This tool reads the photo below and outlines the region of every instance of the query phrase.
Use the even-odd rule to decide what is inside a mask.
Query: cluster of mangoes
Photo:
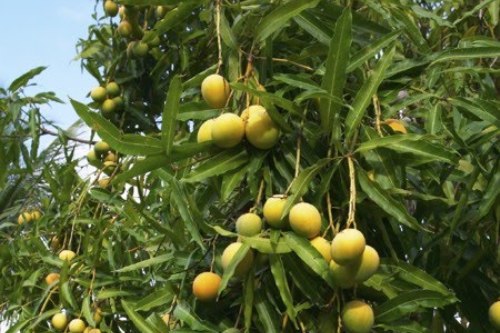
[[[198,131],[197,138],[198,142],[212,141],[218,146],[222,148],[232,148],[239,144],[245,137],[248,142],[255,147],[261,149],[268,149],[274,146],[278,142],[280,134],[280,130],[271,118],[266,109],[260,105],[250,105],[239,115],[232,113],[224,113],[213,119],[209,119],[202,123]],[[201,86],[201,91],[203,98],[209,106],[216,108],[225,108],[231,93],[229,85],[226,79],[220,75],[216,74],[212,74],[204,79]]]
[[[29,211],[25,211],[21,213],[18,217],[17,221],[19,225],[26,223],[28,223],[32,221],[35,222],[39,220],[40,220],[41,216],[42,216],[40,211],[36,209]]]
[[[70,322],[67,314],[63,312],[59,312],[61,313],[57,313],[52,317],[51,322],[52,325],[55,330],[68,332],[73,333],[101,333],[101,329],[88,327],[82,319],[78,318],[72,319]],[[97,317],[97,311],[94,315],[94,320],[97,324],[100,320],[100,313]]]
[[[82,319],[78,318],[73,319],[69,322],[69,317],[67,313],[63,312],[59,312],[52,317],[51,322],[52,326],[55,330],[62,331],[73,333],[101,333],[100,329],[88,327]],[[45,276],[45,281],[48,286],[55,287],[60,279],[60,274],[56,272],[51,272]],[[59,259],[65,261],[70,262],[76,257],[76,253],[71,250],[63,250],[58,255]],[[101,311],[98,307],[94,313],[93,318],[97,325],[102,319]],[[55,241],[58,242],[57,238],[55,236]]]
[[[156,36],[152,38],[147,38],[147,42],[143,40],[143,37],[147,35],[149,31],[144,31],[139,24],[139,15],[140,13],[137,8],[130,6],[121,6],[118,11],[121,20],[117,28],[118,34],[129,41],[127,48],[127,55],[131,57],[144,57],[148,54],[150,50],[155,50],[160,44],[160,38]],[[163,18],[169,9],[164,6],[156,6],[155,15],[157,19]]]
[[[299,236],[309,239],[311,244],[329,264],[337,286],[341,288],[353,287],[357,283],[365,281],[375,273],[379,266],[380,259],[376,250],[366,244],[364,235],[356,229],[345,229],[337,234],[331,242],[320,236],[321,224],[321,215],[318,209],[310,203],[300,202],[292,206],[287,219],[282,216],[287,200],[282,196],[276,196],[267,199],[263,207],[263,215],[267,224],[273,228],[282,229],[290,229]],[[374,323],[374,314],[370,305],[360,300],[354,300],[345,304],[341,315],[343,325],[349,333],[369,333]],[[222,278],[216,273],[210,271],[198,274],[193,281],[192,290],[195,297],[201,301],[212,301],[216,299]],[[261,233],[263,226],[263,219],[252,211],[238,217],[235,224],[236,231],[240,236],[251,237]],[[221,267],[226,270],[243,243],[236,241],[228,245],[224,250],[221,257]],[[254,253],[250,249],[236,267],[234,273],[235,277],[242,277],[252,268],[254,260]]]
[[[91,90],[90,95],[93,101],[99,104],[99,107],[103,115],[108,118],[112,116],[115,112],[120,110],[123,106],[123,100],[121,96],[120,97],[121,90],[120,86],[116,82],[112,81],[107,83],[105,87],[101,86],[96,87]]]
[[[113,174],[118,166],[119,157],[117,153],[112,150],[107,142],[103,141],[99,141],[94,145],[93,149],[88,152],[87,157],[89,164],[94,166],[100,169],[105,173],[109,175]],[[102,188],[106,188],[109,186],[110,178],[102,178],[98,180],[98,185]]]

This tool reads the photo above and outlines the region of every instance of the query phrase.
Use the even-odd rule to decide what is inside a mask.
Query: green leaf
[[[182,1],[179,6],[171,10],[160,20],[155,24],[154,29],[157,35],[163,35],[171,29],[183,24],[184,21],[192,14],[194,9],[199,6],[199,2],[191,0],[192,1]],[[152,33],[149,38],[153,40],[154,36]],[[149,0],[146,5],[150,5]],[[146,42],[150,41],[147,38],[145,41]]]
[[[184,322],[193,330],[197,331],[208,332],[212,332],[216,333],[220,331],[215,327],[209,323],[202,321],[195,313],[191,311],[189,305],[183,302],[179,302],[176,307],[173,314],[175,318]]]
[[[244,243],[237,250],[228,266],[225,268],[220,285],[219,284],[218,295],[220,295],[225,289],[229,281],[234,275],[236,269],[238,265],[245,257],[250,250],[250,246]]]
[[[124,272],[128,272],[142,269],[156,265],[158,265],[171,260],[174,259],[173,255],[171,254],[163,254],[165,255],[160,255],[156,257],[151,258],[132,264],[116,270],[114,271],[120,273]]]
[[[193,210],[188,199],[188,195],[185,189],[183,184],[179,182],[176,178],[172,177],[170,180],[171,189],[172,189],[171,201],[175,206],[179,213],[186,228],[189,232],[193,240],[196,241],[202,250],[205,250],[205,246],[200,232],[198,224],[193,216]]]
[[[327,28],[322,26],[321,21],[312,14],[303,11],[300,15],[294,16],[294,21],[303,29],[313,36],[317,40],[321,43],[325,45],[329,45],[331,41],[330,37],[331,33]]]
[[[441,282],[426,272],[421,269],[403,261],[397,261],[385,258],[381,259],[380,270],[387,272],[392,276],[412,284],[422,289],[438,292],[443,296],[448,298],[453,297],[454,293]]]
[[[258,43],[263,41],[276,31],[283,28],[288,20],[298,15],[303,11],[307,9],[316,7],[320,0],[294,0],[277,6],[272,12],[265,16],[255,29],[255,42]]]
[[[164,307],[172,302],[174,297],[175,293],[171,285],[167,284],[165,287],[157,289],[152,293],[148,295],[136,303],[136,311],[149,311],[154,308],[160,307]]]
[[[293,102],[289,100],[274,94],[267,92],[254,89],[240,83],[231,83],[230,86],[236,90],[247,92],[262,99],[267,101],[288,111],[293,114],[298,116],[302,118],[303,116],[303,112],[301,108]]]
[[[223,41],[230,49],[234,50],[238,50],[238,46],[237,39],[233,33],[230,26],[225,14],[226,13],[221,13],[220,22],[220,27],[221,37]]]
[[[367,151],[378,148],[386,148],[403,153],[408,153],[426,158],[430,162],[439,161],[451,164],[454,164],[459,157],[450,150],[451,149],[427,141],[425,136],[414,134],[399,134],[379,138],[375,138],[369,141],[362,143],[355,152],[360,152]]]
[[[480,2],[474,7],[470,10],[466,12],[461,13],[460,17],[452,23],[455,26],[464,20],[472,16],[477,12],[484,8],[486,6],[492,3],[497,0],[486,0]],[[481,17],[481,13],[477,16]],[[498,12],[495,14],[498,15]]]
[[[301,259],[294,256],[287,255],[282,257],[286,270],[291,277],[295,286],[299,288],[306,297],[316,304],[320,305],[324,303],[324,299],[326,295],[323,293],[323,289],[318,287],[317,283],[310,283],[314,280],[315,276],[312,276],[308,271],[304,270],[303,265]]]
[[[423,228],[414,217],[409,214],[403,204],[393,198],[375,182],[370,180],[363,169],[358,168],[356,173],[358,181],[364,193],[381,208],[390,216],[395,218],[396,220],[414,230],[422,230]]]
[[[270,302],[266,301],[268,297],[264,297],[263,293],[260,292],[256,294],[254,305],[255,303],[255,308],[257,313],[259,322],[263,328],[262,332],[271,333],[277,333],[281,332],[279,325],[280,320],[279,319],[276,312]]]
[[[71,290],[69,286],[69,282],[65,280],[60,286],[61,295],[63,300],[66,304],[68,306],[72,309],[74,310],[78,309],[78,306]]]
[[[172,78],[167,95],[166,101],[163,108],[162,117],[162,142],[166,148],[166,152],[167,156],[171,154],[173,143],[176,127],[176,118],[179,111],[180,99],[181,94],[182,90],[182,83],[179,76],[177,75]]]
[[[285,218],[288,214],[292,206],[306,193],[308,189],[311,185],[314,178],[327,164],[331,160],[327,159],[319,160],[313,165],[305,169],[299,173],[299,176],[294,179],[291,185],[290,190],[292,194],[288,197],[282,213],[282,218]]]
[[[293,301],[293,297],[290,290],[286,276],[285,270],[282,263],[279,255],[272,254],[269,255],[270,265],[271,270],[276,286],[278,289],[281,296],[282,300],[286,307],[287,314],[289,315],[291,320],[294,321],[297,314],[294,307]]]
[[[153,138],[137,135],[122,135],[117,127],[97,113],[93,112],[85,105],[74,100],[70,100],[73,107],[82,120],[93,130],[98,133],[100,137],[110,145],[114,149],[122,153],[132,155],[151,155],[161,153],[164,149],[161,141]]]
[[[246,151],[226,150],[218,154],[213,156],[199,165],[183,179],[183,181],[190,182],[198,182],[214,176],[220,175],[237,168],[247,163],[248,157]]]
[[[126,313],[128,318],[132,321],[136,328],[142,333],[160,333],[140,315],[139,315],[127,301],[123,300],[121,300],[121,304]]]
[[[223,176],[221,190],[221,199],[225,201],[229,198],[234,189],[240,186],[246,175],[248,171],[248,166],[243,166],[242,168],[226,174]]]
[[[451,104],[456,106],[459,111],[465,114],[472,114],[480,119],[488,122],[500,128],[500,113],[494,104],[490,108],[487,102],[488,101],[474,100],[457,97],[448,99]]]
[[[136,161],[130,169],[119,174],[112,179],[112,184],[116,184],[127,181],[132,178],[146,173],[155,170],[159,168],[168,166],[170,160],[166,155],[160,154],[162,155],[152,155],[145,158],[146,159]]]
[[[382,324],[376,324],[375,327],[377,327],[381,328],[385,331],[388,332],[409,333],[428,333],[430,332],[428,328],[421,325],[415,322],[411,322],[409,323],[405,323],[401,324],[395,323],[386,324],[380,323]]]
[[[395,53],[395,48],[393,47],[390,51],[381,58],[371,74],[363,84],[353,100],[352,109],[349,111],[345,121],[346,125],[346,138],[350,139],[353,135],[355,130],[359,125],[367,108],[371,101],[372,96],[376,93],[379,86],[384,76],[387,69],[392,62],[392,59]]]
[[[401,318],[409,313],[420,312],[428,308],[440,308],[455,302],[455,299],[445,298],[442,294],[435,291],[427,290],[415,290],[402,293],[375,308],[375,316],[380,323],[391,322]]]
[[[429,111],[429,117],[427,118],[426,125],[426,129],[429,134],[436,135],[438,134],[442,127],[442,113],[443,107],[441,103],[436,103]]]
[[[261,253],[270,254],[290,253],[292,250],[289,245],[281,238],[277,241],[273,242],[269,239],[256,236],[252,237],[248,237],[240,236],[243,243],[248,245],[252,248],[256,250]],[[239,236],[236,233],[235,236]]]
[[[86,296],[83,301],[82,304],[82,313],[87,323],[91,326],[95,326],[95,322],[91,311],[90,302],[90,296]]]
[[[103,289],[102,291],[101,289],[97,295],[97,300],[102,300],[112,298],[131,296],[135,294],[129,291],[114,289]]]
[[[412,8],[411,9],[418,17],[432,20],[438,24],[438,25],[443,27],[454,28],[453,24],[447,20],[441,17],[430,10],[426,10],[421,7],[422,6],[415,5],[410,7]]]
[[[41,66],[32,69],[17,78],[12,82],[8,88],[9,92],[14,92],[23,87],[33,78],[45,70],[48,67]]]
[[[478,219],[482,218],[488,214],[492,209],[497,201],[497,200],[500,195],[500,173],[498,168],[499,164],[497,163],[493,171],[492,175],[484,192],[482,196],[479,208],[479,214]]]
[[[302,260],[304,264],[310,268],[326,282],[331,288],[335,288],[335,284],[328,264],[318,251],[313,247],[308,240],[295,234],[291,232],[284,233],[284,237],[287,243],[290,247],[298,256]]]
[[[481,58],[495,58],[500,56],[500,47],[473,47],[471,48],[458,48],[444,51],[439,54],[434,60],[431,65],[435,63],[444,61],[463,60]]]
[[[346,69],[349,62],[349,54],[352,40],[351,36],[352,24],[352,17],[350,8],[346,8],[341,16],[338,20],[335,26],[332,38],[330,43],[328,56],[326,62],[326,68],[321,87],[335,98],[342,101],[343,92],[346,81]],[[338,131],[340,127],[339,120],[339,113],[342,105],[334,100],[320,98],[320,105],[321,126],[326,133],[332,132],[332,140],[338,140],[341,135]]]
[[[244,308],[243,310],[245,333],[250,332],[251,327],[252,315],[254,304],[255,283],[254,282],[254,274],[249,273],[246,278],[243,285],[244,293],[244,300],[243,304]]]
[[[365,47],[359,51],[352,57],[350,62],[347,68],[346,72],[349,73],[361,66],[365,62],[370,59],[374,58],[375,56],[380,50],[389,45],[400,36],[401,32],[396,30],[388,34],[377,40],[373,43]]]
[[[408,15],[408,12],[399,9],[394,6],[389,8],[390,9],[390,13],[393,17],[398,23],[399,27],[405,31],[407,36],[411,39],[420,52],[429,53],[430,49],[426,39],[422,35],[421,29],[417,25],[413,18]]]

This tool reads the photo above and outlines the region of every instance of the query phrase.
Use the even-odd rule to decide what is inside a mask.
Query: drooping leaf
[[[299,14],[303,11],[309,8],[314,8],[319,2],[319,0],[295,0],[276,7],[275,9],[265,16],[257,27],[254,33],[256,42],[262,42],[268,37],[276,31],[282,28],[288,20],[295,16]]]
[[[8,89],[10,92],[14,92],[23,87],[32,79],[39,74],[44,71],[47,67],[41,66],[32,69],[17,78],[9,85]]]
[[[196,168],[187,175],[183,180],[187,182],[198,182],[206,179],[210,177],[220,175],[237,168],[241,166],[247,162],[248,156],[246,152],[242,151],[238,152],[234,150],[227,150],[229,151],[224,151],[214,156],[203,162]]]
[[[161,333],[158,331],[150,324],[138,313],[133,309],[133,306],[126,301],[125,300],[121,300],[121,304],[126,313],[128,318],[132,321],[136,328],[142,333]]]
[[[303,262],[306,265],[313,271],[321,277],[331,288],[335,288],[335,284],[330,270],[328,264],[318,251],[314,248],[312,246],[308,240],[297,235],[292,232],[287,232],[283,234],[287,243],[290,247],[298,256]]]
[[[351,31],[352,17],[350,9],[345,9],[343,13],[336,23],[329,49],[328,56],[326,62],[326,68],[321,87],[335,98],[342,100],[343,92],[346,80],[346,69],[349,62],[349,55],[351,43]],[[323,130],[327,133],[331,132],[332,140],[338,140],[340,135],[339,131],[340,125],[338,122],[341,105],[336,101],[322,98],[320,101],[320,107],[321,123]]]
[[[375,315],[378,322],[390,322],[401,318],[410,313],[420,312],[428,308],[439,308],[454,303],[455,299],[446,298],[440,293],[428,290],[415,290],[403,293],[393,298],[378,306],[375,310]]]
[[[352,108],[348,113],[345,121],[346,123],[346,131],[345,133],[346,137],[350,139],[359,125],[362,119],[366,109],[370,103],[372,97],[376,92],[385,74],[385,72],[389,67],[392,62],[392,59],[395,53],[395,48],[392,48],[389,52],[382,57],[379,61],[371,74],[363,84],[357,93],[352,104]]]
[[[390,196],[387,191],[383,189],[375,182],[369,179],[364,170],[358,168],[356,172],[357,178],[362,189],[369,197],[373,201],[388,214],[403,224],[414,230],[422,230],[422,227],[414,217],[410,215],[403,204]]]
[[[179,109],[180,98],[182,90],[182,84],[179,76],[174,76],[170,82],[170,86],[167,95],[166,101],[163,108],[162,117],[162,141],[165,147],[166,152],[167,156],[171,154],[176,127],[177,123],[176,120]]]

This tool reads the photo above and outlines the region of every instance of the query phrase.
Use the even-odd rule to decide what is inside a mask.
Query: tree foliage
[[[9,322],[9,332],[51,332],[50,317],[62,310],[105,332],[341,332],[340,314],[345,303],[362,298],[375,310],[375,332],[492,332],[488,319],[488,306],[499,297],[500,255],[499,246],[500,192],[499,147],[500,101],[498,22],[499,1],[363,1],[297,0],[289,1],[119,0],[122,19],[102,16],[101,1],[96,8],[96,23],[89,27],[89,36],[77,43],[82,67],[104,87],[111,81],[120,85],[119,99],[110,113],[101,102],[70,101],[83,122],[118,154],[118,164],[98,164],[91,176],[83,177],[78,167],[88,162],[72,155],[73,136],[61,131],[57,142],[42,155],[37,154],[40,134],[47,133],[36,105],[59,100],[49,93],[24,98],[19,90],[43,68],[35,69],[17,79],[0,96],[1,159],[0,272],[0,317]],[[304,200],[318,208],[322,217],[321,235],[330,240],[345,227],[357,227],[382,258],[380,267],[371,278],[352,289],[339,289],[325,260],[306,239],[291,231],[266,228],[257,236],[237,236],[234,221],[249,210],[261,215],[264,202],[275,194],[285,197],[284,219],[294,204]],[[197,143],[196,136],[202,122],[225,112],[241,114],[248,104],[261,103],[281,132],[279,141],[272,149],[260,150],[245,142],[224,150],[209,142]],[[224,108],[214,110],[201,98],[200,85],[205,76],[217,72],[229,80],[232,95]],[[190,287],[197,273],[212,270],[222,277],[216,303],[197,302]],[[242,243],[232,263],[223,270],[220,256],[227,245],[239,239]],[[35,207],[44,213],[39,221],[17,225],[17,215]],[[238,262],[251,252],[256,257],[249,273],[235,277]],[[58,259],[58,253],[67,248],[78,254],[71,263]],[[48,286],[42,281],[49,272],[60,273],[59,281]],[[120,21],[130,22],[131,31],[125,38]],[[110,186],[98,181],[110,176]]]

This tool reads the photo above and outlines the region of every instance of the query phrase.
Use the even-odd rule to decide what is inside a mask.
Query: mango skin
[[[279,140],[280,130],[270,117],[265,108],[259,105],[252,105],[243,111],[241,117],[245,122],[245,135],[247,140],[255,147],[264,150],[272,148]]]
[[[239,144],[242,140],[244,135],[244,124],[240,117],[235,114],[231,113],[224,113],[215,119],[212,125],[212,132],[211,130],[212,138],[216,145],[222,148],[230,148],[234,147]]]
[[[333,260],[340,265],[345,265],[354,262],[360,258],[364,250],[366,245],[366,241],[363,234],[359,231],[355,229],[344,229],[336,235],[332,241],[331,248],[331,255]]]
[[[217,296],[219,287],[221,282],[221,278],[218,274],[211,272],[201,272],[193,281],[192,290],[194,295],[198,300],[206,302],[215,300]]]
[[[254,236],[260,233],[262,229],[262,220],[257,214],[251,213],[245,213],[239,217],[236,221],[236,230],[239,235],[245,236],[249,237]]]
[[[371,307],[367,304],[363,302],[358,300],[354,300],[349,302],[345,304],[341,315],[343,326],[349,333],[369,333],[374,324],[374,313]]]
[[[226,270],[229,265],[233,259],[234,256],[239,249],[243,244],[239,242],[235,242],[228,245],[225,249],[222,254],[221,260],[223,269]],[[253,253],[250,249],[244,258],[240,262],[237,266],[235,270],[234,275],[238,277],[244,276],[251,268],[253,264],[254,258]]]
[[[213,140],[212,139],[212,127],[214,123],[214,119],[209,119],[202,123],[202,124],[198,130],[197,137],[197,142],[200,143]]]
[[[201,92],[203,98],[209,106],[216,108],[223,108],[226,104],[230,94],[230,88],[228,83],[226,79],[220,75],[216,74],[211,74],[205,78],[202,82],[201,87]]]
[[[490,322],[495,329],[500,331],[500,301],[495,301],[490,307],[488,313]]]
[[[286,203],[286,199],[284,198],[272,197],[267,199],[263,207],[263,214],[267,224],[274,228],[280,229],[284,229],[288,224],[286,219],[281,219],[282,214]]]
[[[292,229],[295,233],[301,236],[305,237],[309,239],[316,237],[319,233],[321,228],[321,216],[317,208],[311,204],[305,202],[301,202],[294,205],[291,209],[289,215],[289,222]]]

